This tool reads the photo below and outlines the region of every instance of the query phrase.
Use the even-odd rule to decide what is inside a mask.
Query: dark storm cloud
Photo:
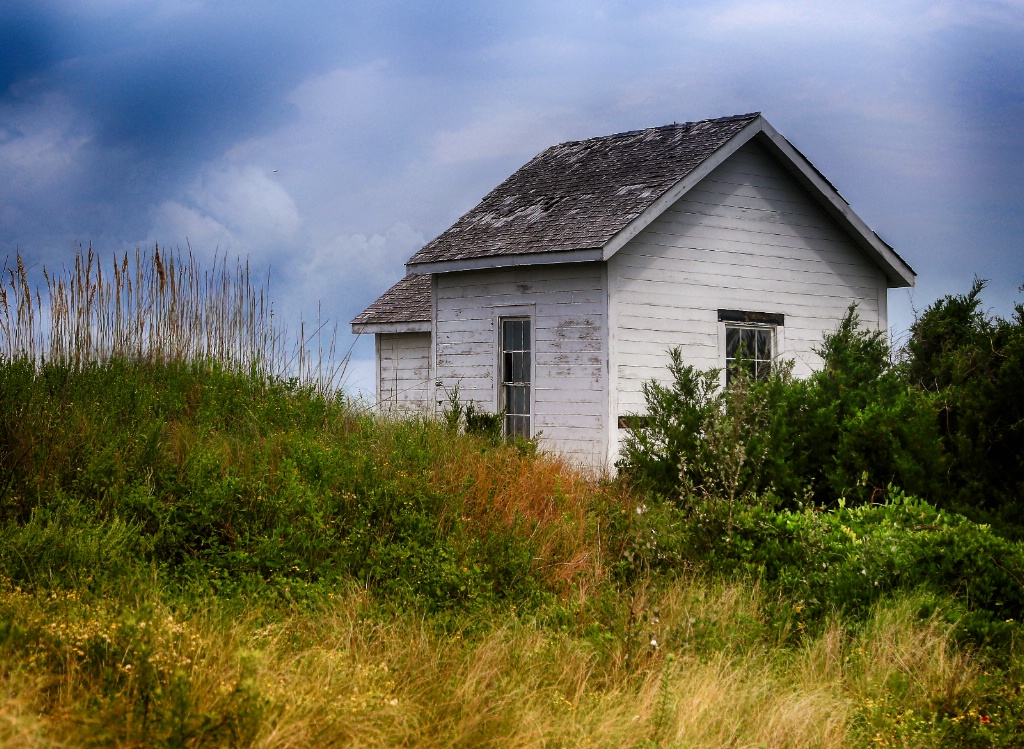
[[[59,43],[55,27],[45,15],[33,10],[29,4],[15,2],[0,9],[0,94],[6,91],[12,83],[36,71],[47,68],[57,58]]]
[[[197,168],[241,139],[278,127],[293,113],[283,96],[303,78],[344,55],[331,42],[331,29],[346,26],[337,12],[311,16],[270,4],[99,3],[79,5],[43,3],[4,5],[0,17],[4,37],[0,62],[0,133],[14,155],[0,171],[15,169],[21,156],[26,158],[23,173],[40,170],[29,157],[60,153],[61,175],[0,193],[7,210],[0,214],[0,242],[42,250],[56,243],[64,252],[71,242],[123,237],[119,243],[143,236],[151,205],[192,178]]]
[[[914,296],[918,306],[929,302],[932,288],[965,288],[965,280],[974,274],[991,280],[984,301],[1003,314],[1008,314],[1013,300],[1022,298],[1017,289],[1024,281],[1024,128],[1024,11],[981,25],[955,24],[938,32],[927,56],[931,66],[931,86],[943,111],[946,140],[927,157],[932,163],[948,162],[948,184],[939,186],[925,184],[918,186],[919,195],[937,195],[905,242],[918,247],[924,256],[921,288]]]
[[[59,183],[1,196],[20,220],[0,220],[0,243],[38,246],[56,241],[65,249],[71,239],[87,240],[128,233],[129,227],[138,226],[161,196],[181,190],[200,166],[240,142],[281,127],[297,115],[286,97],[301,81],[335,68],[356,67],[384,56],[393,71],[470,78],[481,73],[474,69],[475,53],[491,34],[509,33],[517,13],[493,12],[474,2],[440,5],[409,2],[381,3],[366,8],[329,2],[304,3],[301,8],[276,2],[223,3],[131,2],[54,3],[38,2],[5,4],[0,9],[0,56],[0,140],[23,140],[24,150],[66,151],[68,163]],[[382,121],[363,136],[353,134],[352,147],[373,162],[413,145],[401,132],[408,123]],[[48,199],[59,198],[65,220],[56,226]],[[42,121],[46,124],[53,142],[38,145]]]
[[[296,15],[254,4],[230,5],[231,11],[186,9],[167,15],[158,4],[63,14],[43,13],[31,18],[23,7],[0,21],[1,26],[22,29],[11,33],[27,40],[21,45],[35,54],[7,54],[16,61],[4,65],[0,74],[10,85],[25,81],[28,94],[50,89],[66,93],[82,117],[94,125],[98,148],[128,148],[145,157],[182,156],[201,159],[218,152],[239,137],[279,124],[289,115],[281,96],[311,71],[328,63],[327,31],[337,19],[328,18],[322,25],[295,22]],[[7,101],[18,101],[8,86]]]

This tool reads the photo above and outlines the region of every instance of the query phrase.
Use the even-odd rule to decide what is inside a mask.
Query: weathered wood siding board
[[[377,334],[378,362],[378,397],[380,410],[387,412],[418,412],[431,410],[431,337],[429,333],[402,333],[398,334]]]
[[[491,283],[482,283],[478,282],[456,289],[449,295],[449,299],[481,300],[505,298],[507,292]],[[526,295],[541,295],[547,292],[552,292],[560,295],[565,291],[564,284],[555,282],[550,279],[540,279],[531,283],[515,284],[514,292]],[[569,301],[573,303],[586,303],[603,304],[603,289],[594,289],[586,286],[570,291]],[[565,303],[561,301],[556,303]]]
[[[463,401],[472,400],[487,410],[498,409],[498,317],[526,313],[533,319],[533,375],[532,392],[534,432],[541,432],[541,442],[591,466],[604,464],[607,446],[604,427],[607,409],[607,308],[604,270],[598,263],[556,265],[438,274],[437,279],[435,320],[436,342],[436,376],[448,390],[458,384]]]
[[[727,270],[729,281],[741,287],[750,288],[759,285],[763,288],[764,280],[806,285],[810,291],[847,289],[862,292],[875,291],[877,279],[869,276],[843,273],[838,274],[806,269],[796,270],[753,265],[749,260],[745,263],[733,262],[719,262],[717,268],[707,271],[699,267],[688,271],[670,267],[658,268],[661,263],[651,262],[650,267],[657,269],[660,274],[659,279],[662,283],[704,285],[711,281],[721,281],[722,272]],[[622,281],[634,280],[647,283],[650,278],[645,278],[645,269],[624,263],[622,267]]]
[[[643,246],[635,248],[635,264],[641,262],[639,258],[650,258],[649,262],[656,263],[660,260],[666,264],[681,260],[695,260],[702,257],[706,258],[707,253],[714,253],[714,261],[727,265],[747,265],[756,257],[765,268],[775,268],[807,273],[828,273],[832,272],[858,277],[874,277],[874,267],[858,262],[846,252],[832,253],[829,248],[819,249],[816,254],[802,260],[792,254],[792,247],[764,244],[756,245],[763,248],[778,246],[777,254],[751,253],[751,242],[734,240],[727,238],[699,238],[653,234],[644,238]],[[665,257],[665,249],[672,249],[674,257],[670,259]]]
[[[782,312],[788,316],[829,317],[841,317],[856,296],[819,296],[816,301],[808,296],[808,292],[798,293],[767,289],[763,291],[732,288],[723,284],[717,292],[703,287],[681,287],[678,293],[661,292],[653,281],[646,291],[623,290],[619,300],[624,304],[632,305],[633,314],[642,314],[645,307],[675,304],[688,304],[698,308],[709,309],[715,308],[743,309],[767,312]],[[877,302],[873,299],[858,299],[861,319],[874,326],[877,321]]]
[[[827,263],[838,259],[848,262],[852,260],[844,251],[842,244],[831,238],[798,237],[783,234],[740,229],[733,226],[713,226],[697,223],[701,218],[691,216],[692,221],[680,224],[678,233],[673,236],[662,235],[659,241],[643,238],[649,243],[656,246],[663,243],[675,246],[692,246],[696,248],[743,251],[755,246],[768,250],[775,249],[774,256],[784,260],[805,257],[808,262],[820,262]],[[677,217],[672,214],[663,214],[665,222]],[[655,228],[664,230],[671,228],[662,225]]]
[[[783,357],[795,360],[797,374],[805,375],[821,363],[812,350],[820,345],[823,334],[834,329],[852,301],[857,303],[862,320],[870,326],[885,326],[886,280],[881,272],[758,144],[751,142],[742,147],[611,258],[608,271],[615,326],[614,363],[618,413],[643,412],[642,383],[651,379],[666,380],[669,347],[682,345],[686,362],[701,368],[722,366],[718,308],[784,313],[785,317]]]

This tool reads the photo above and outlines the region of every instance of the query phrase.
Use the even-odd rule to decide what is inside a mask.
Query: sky
[[[983,303],[994,314],[1009,316],[1024,284],[1024,1],[769,0],[472,2],[217,0],[1,0],[0,5],[0,258],[20,252],[36,270],[66,266],[78,245],[91,245],[105,257],[141,246],[189,248],[201,259],[245,257],[257,274],[267,274],[279,319],[325,317],[338,323],[338,346],[353,351],[346,384],[353,391],[372,391],[373,341],[351,336],[347,322],[404,274],[404,261],[532,156],[554,143],[666,124],[758,111],[814,163],[855,209],[919,274],[914,290],[890,290],[890,325],[898,338],[923,308],[943,295],[967,292],[974,276],[989,279]]]

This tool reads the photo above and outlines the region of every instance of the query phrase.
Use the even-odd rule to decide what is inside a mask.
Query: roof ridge
[[[595,141],[601,141],[628,136],[632,136],[651,131],[673,129],[683,129],[705,124],[733,122],[743,120],[752,120],[761,115],[760,111],[750,113],[724,116],[680,123],[675,123],[614,133],[605,135],[566,141],[552,145],[546,149],[542,153],[558,148]]]

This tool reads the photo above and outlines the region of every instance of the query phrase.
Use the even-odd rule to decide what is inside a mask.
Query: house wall
[[[605,419],[607,412],[607,356],[606,275],[604,263],[577,263],[437,274],[435,284],[436,376],[447,390],[458,384],[463,402],[472,400],[492,412],[498,411],[498,318],[505,316],[529,315],[533,321],[532,417],[534,435],[540,434],[542,447],[562,452],[573,460],[590,465],[603,464],[607,452]]]
[[[645,380],[666,378],[669,346],[683,346],[685,361],[700,368],[720,367],[725,361],[717,310],[730,309],[785,314],[779,355],[795,361],[795,374],[805,376],[821,364],[812,349],[820,345],[824,333],[834,330],[852,301],[857,303],[862,322],[874,328],[885,329],[887,284],[883,273],[827,216],[761,146],[751,140],[614,255],[609,262],[609,303],[614,339],[611,345],[617,401],[611,408],[621,414],[645,412],[640,386]],[[614,446],[619,430],[611,425],[609,438]]]
[[[410,413],[430,410],[432,406],[431,347],[431,335],[427,333],[399,333],[395,334],[376,334],[378,374],[377,390],[378,404],[381,411]]]

